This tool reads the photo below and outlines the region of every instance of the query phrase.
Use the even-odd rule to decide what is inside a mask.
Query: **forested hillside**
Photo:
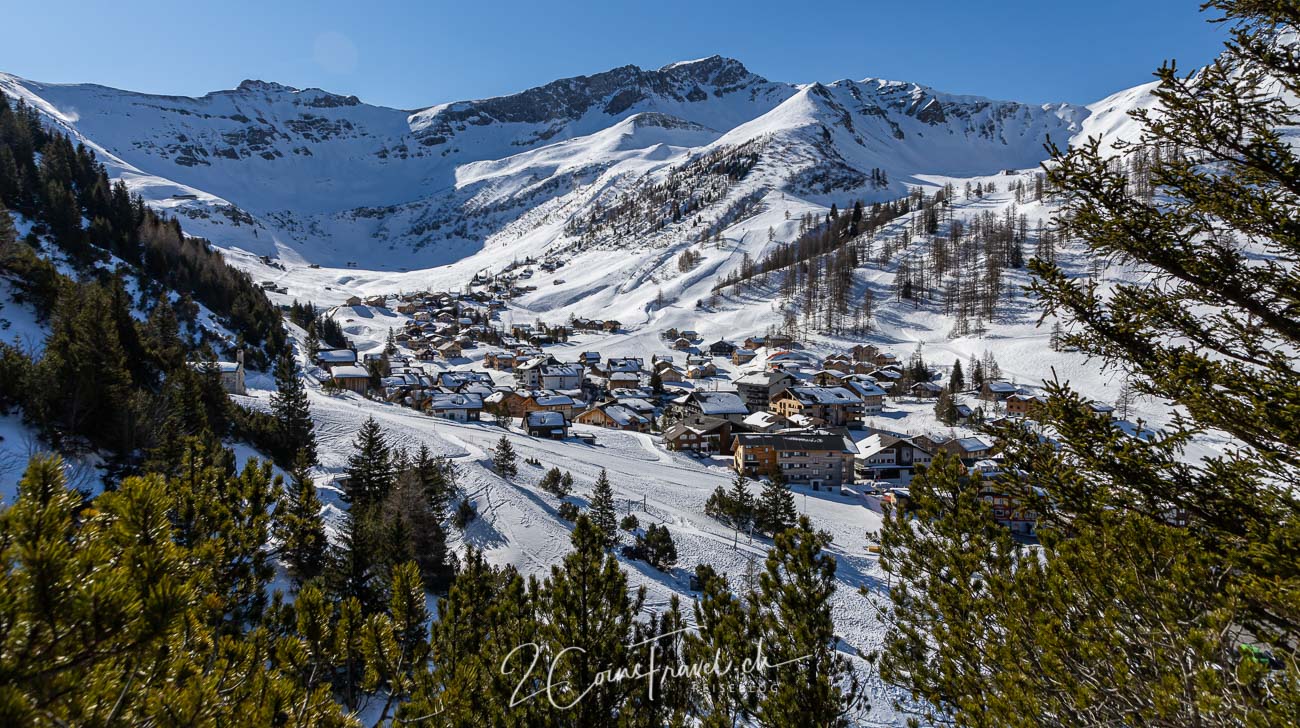
[[[174,462],[178,438],[203,433],[220,437],[230,434],[236,415],[213,372],[198,372],[189,362],[233,355],[241,347],[251,367],[264,367],[284,350],[286,341],[280,314],[246,275],[232,268],[202,240],[185,237],[178,222],[160,217],[118,182],[112,184],[91,151],[46,128],[33,110],[0,98],[0,265],[17,305],[31,307],[48,332],[43,344],[29,352],[7,343],[0,351],[5,375],[0,386],[0,405],[20,411],[55,449],[71,452],[101,450],[109,456],[114,472],[129,472],[147,461]],[[197,321],[201,308],[213,313],[235,337],[225,338]],[[13,212],[22,223],[23,235],[15,228]]]

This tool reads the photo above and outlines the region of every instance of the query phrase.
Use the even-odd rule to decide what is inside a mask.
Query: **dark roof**
[[[728,420],[721,418],[705,416],[697,416],[677,421],[664,431],[663,437],[668,440],[676,439],[688,431],[698,434],[705,434],[710,433],[730,424]]]
[[[841,451],[845,450],[845,441],[843,435],[823,432],[795,432],[793,433],[749,433],[736,435],[736,445],[757,446],[788,450],[830,450]]]

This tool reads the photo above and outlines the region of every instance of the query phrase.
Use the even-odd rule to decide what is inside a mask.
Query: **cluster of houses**
[[[497,419],[516,419],[531,436],[567,439],[572,424],[638,432],[658,432],[666,449],[727,458],[734,470],[752,476],[780,476],[787,483],[821,491],[863,481],[895,501],[904,501],[912,475],[941,452],[958,457],[974,471],[993,473],[999,467],[989,444],[978,438],[915,436],[868,428],[866,418],[882,414],[889,396],[939,397],[944,388],[933,381],[911,382],[897,356],[867,343],[819,359],[785,335],[754,336],[738,342],[720,340],[707,343],[695,331],[670,329],[661,333],[665,350],[648,360],[584,351],[563,362],[543,347],[567,341],[575,333],[619,331],[619,321],[574,318],[562,325],[533,324],[493,325],[494,313],[505,305],[496,292],[430,293],[348,300],[348,305],[384,306],[410,316],[410,322],[392,337],[402,355],[366,354],[360,359],[354,349],[320,350],[314,356],[335,386],[411,407],[435,417],[464,422],[479,420],[485,411]],[[997,405],[1009,417],[1030,417],[1043,400],[1010,382],[985,380],[974,394]],[[1033,530],[1034,515],[1003,493],[986,493],[999,520],[1014,530]],[[482,350],[480,368],[470,369],[465,355],[470,348]],[[743,370],[727,380],[718,365],[722,359]],[[956,404],[958,421],[972,417],[970,405]],[[528,268],[523,267],[507,279],[527,278]],[[502,280],[499,275],[478,283],[491,286]],[[1098,404],[1093,409],[1105,415],[1111,408]]]

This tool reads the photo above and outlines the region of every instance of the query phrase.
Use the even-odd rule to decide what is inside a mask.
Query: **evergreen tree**
[[[852,666],[832,645],[839,640],[834,631],[830,601],[836,589],[836,559],[823,550],[829,537],[814,532],[806,516],[795,526],[776,535],[774,547],[769,551],[756,594],[750,595],[750,601],[758,605],[757,624],[772,664],[779,665],[761,677],[766,684],[754,713],[760,725],[773,727],[794,725],[850,726],[850,712],[860,708],[861,690]]]
[[[606,471],[602,469],[593,488],[589,509],[589,513],[592,525],[600,532],[603,544],[607,548],[616,544],[618,539],[617,524],[617,516],[612,489]]]
[[[1149,183],[1136,180],[1095,141],[1055,156],[1046,173],[1064,201],[1062,217],[1097,259],[1121,258],[1156,275],[1102,289],[1068,275],[1048,259],[1031,260],[1032,292],[1068,331],[1061,344],[1131,373],[1135,390],[1177,406],[1182,416],[1156,437],[1136,441],[1090,411],[1087,400],[1054,382],[1036,416],[1055,438],[1048,444],[1027,429],[1004,431],[1005,472],[1026,472],[1026,483],[1009,476],[998,485],[1038,512],[1039,548],[1027,554],[995,522],[962,467],[937,461],[911,487],[915,518],[885,524],[881,560],[894,573],[893,627],[882,658],[882,675],[924,701],[934,722],[991,725],[1035,721],[1074,725],[1293,725],[1300,699],[1295,647],[1300,641],[1300,578],[1294,546],[1300,536],[1300,475],[1300,376],[1292,351],[1300,339],[1294,296],[1298,154],[1283,132],[1300,122],[1293,98],[1300,89],[1300,16],[1291,2],[1216,0],[1205,6],[1225,16],[1232,37],[1226,51],[1205,69],[1184,77],[1171,65],[1159,71],[1158,110],[1134,112],[1143,134],[1125,153],[1147,152]],[[1224,432],[1234,443],[1220,454],[1193,458],[1184,451],[1196,431]]]
[[[12,505],[0,512],[0,558],[6,566],[0,573],[0,622],[22,627],[4,630],[0,667],[5,675],[5,698],[0,703],[0,723],[7,725],[172,725],[221,724],[272,725],[284,720],[287,705],[302,724],[340,727],[350,724],[325,687],[310,687],[284,655],[306,651],[306,640],[294,634],[272,639],[264,629],[249,628],[242,639],[223,638],[209,622],[207,599],[216,598],[208,564],[226,561],[219,540],[193,550],[173,539],[172,490],[159,475],[125,478],[115,491],[102,493],[87,510],[82,493],[68,488],[59,459],[40,456],[29,463]],[[5,123],[4,102],[0,98],[0,133]]]
[[[514,449],[507,436],[502,435],[493,450],[493,467],[502,477],[511,478],[517,475],[518,469]]]
[[[304,455],[308,464],[315,464],[317,456],[313,421],[311,417],[306,389],[294,361],[290,350],[286,349],[276,361],[275,376],[277,391],[271,395],[271,411],[275,419],[280,450],[277,454],[282,460],[288,462],[297,459],[300,453]]]
[[[774,536],[792,527],[797,523],[797,510],[795,506],[793,492],[778,478],[770,478],[764,483],[759,497],[754,508],[754,523],[757,530]]]
[[[948,384],[949,389],[953,394],[965,391],[965,378],[960,360],[959,359],[954,361]]]
[[[271,506],[275,502],[270,464],[251,459],[241,472],[236,472],[230,451],[192,440],[187,443],[179,473],[167,483],[174,496],[172,515],[177,543],[206,555],[199,575],[210,595],[207,606],[209,623],[224,633],[239,633],[247,625],[259,622],[267,603],[267,586],[274,572],[266,547],[272,523]]]
[[[739,530],[747,530],[754,520],[754,502],[748,488],[748,478],[742,473],[737,473],[727,494],[727,514],[733,526]]]
[[[273,532],[279,543],[279,551],[296,583],[300,585],[313,579],[323,572],[326,562],[328,543],[321,514],[322,504],[318,497],[314,484],[308,473],[307,455],[303,453],[299,457],[291,474],[291,482],[280,494],[273,521]]]
[[[653,567],[661,571],[668,571],[677,561],[677,552],[675,544],[668,529],[664,526],[652,523],[646,530],[644,536],[638,537],[637,550],[642,558]]]
[[[644,589],[630,599],[625,576],[615,557],[606,553],[607,533],[588,518],[579,516],[571,538],[574,549],[559,566],[553,567],[543,589],[545,621],[540,631],[551,651],[570,650],[555,666],[553,685],[557,686],[554,696],[558,705],[572,705],[565,713],[565,724],[579,728],[596,728],[618,723],[624,701],[632,686],[627,682],[597,681],[597,674],[611,666],[628,664],[630,636],[638,613],[644,601]]]
[[[345,484],[341,498],[345,503],[362,508],[377,504],[385,498],[392,487],[394,476],[391,451],[381,428],[373,417],[368,417],[361,427],[354,443],[354,453],[348,458]]]
[[[697,630],[687,635],[685,641],[686,660],[692,664],[723,664],[742,665],[746,659],[753,659],[753,645],[757,643],[757,621],[750,606],[733,592],[725,577],[718,574],[710,566],[701,564],[695,571],[702,591],[694,606],[694,613]],[[754,674],[707,672],[692,682],[692,696],[696,714],[701,716],[703,726],[710,728],[733,728],[750,716],[756,701],[757,693]]]
[[[385,529],[386,553],[379,554],[377,559],[394,569],[405,563],[413,563],[418,567],[420,577],[428,589],[437,592],[445,592],[454,573],[456,556],[448,549],[443,519],[445,508],[439,509],[424,483],[416,466],[411,465],[400,471],[380,510],[380,520]]]
[[[936,402],[934,411],[937,419],[945,425],[950,426],[955,425],[958,418],[958,414],[955,401],[949,390],[946,388],[940,392]]]

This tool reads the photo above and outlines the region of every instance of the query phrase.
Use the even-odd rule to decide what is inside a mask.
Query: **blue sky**
[[[1188,68],[1209,61],[1221,48],[1223,29],[1207,24],[1195,0],[1127,0],[951,2],[947,0],[770,1],[672,0],[639,3],[494,0],[408,3],[276,0],[200,2],[12,2],[1,12],[8,26],[0,50],[0,70],[46,82],[91,82],[148,92],[195,95],[253,78],[356,95],[368,102],[403,108],[510,93],[563,77],[592,73],[629,63],[648,68],[716,53],[737,58],[755,72],[774,80],[808,82],[873,76],[919,82],[945,91],[1032,102],[1065,101],[1085,103],[1150,79],[1150,73],[1169,57]]]

